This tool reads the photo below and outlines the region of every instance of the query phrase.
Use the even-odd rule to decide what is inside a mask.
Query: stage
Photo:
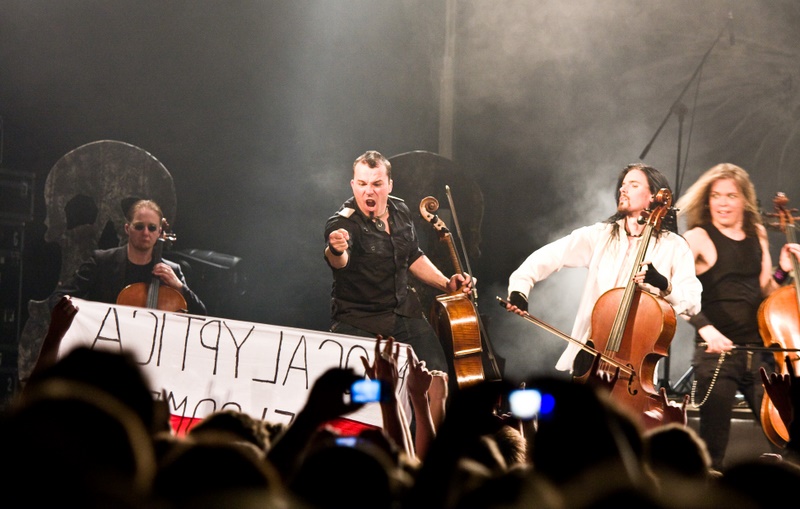
[[[743,399],[737,399],[734,410],[729,441],[725,460],[725,464],[729,466],[737,462],[758,458],[761,454],[777,452],[776,451],[763,432],[760,425]],[[699,433],[699,410],[688,406],[688,425]]]

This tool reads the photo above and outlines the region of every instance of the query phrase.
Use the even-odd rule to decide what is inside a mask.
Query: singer
[[[396,341],[410,344],[420,360],[424,360],[428,369],[448,372],[448,364],[443,350],[435,332],[424,316],[421,304],[409,285],[409,274],[426,284],[443,292],[472,292],[473,282],[468,274],[455,274],[448,279],[419,248],[417,236],[409,209],[402,199],[389,195],[393,186],[391,163],[377,151],[368,151],[357,158],[353,165],[353,177],[350,183],[353,194],[326,223],[324,257],[333,274],[331,311],[332,315],[331,332],[370,337],[377,335],[394,337]]]

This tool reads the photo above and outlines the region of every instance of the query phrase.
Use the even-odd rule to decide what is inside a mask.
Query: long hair
[[[627,165],[620,173],[617,180],[615,199],[615,203],[619,204],[620,190],[625,177],[631,170],[639,170],[643,172],[647,178],[649,190],[652,195],[655,195],[660,189],[665,188],[671,192],[671,188],[667,179],[659,170],[641,163],[636,163]],[[671,209],[662,220],[660,228],[656,233],[658,235],[665,231],[671,231],[677,234],[677,223],[674,210]],[[605,222],[613,225],[612,236],[619,236],[619,226],[618,221],[627,215],[618,211],[605,221]]]
[[[677,202],[676,206],[679,210],[679,214],[686,219],[688,229],[711,223],[711,214],[708,206],[711,187],[716,180],[729,179],[734,181],[744,198],[745,204],[743,228],[747,236],[757,236],[756,226],[763,223],[759,211],[755,189],[746,171],[740,167],[729,163],[721,163],[709,169],[702,175],[698,179]]]

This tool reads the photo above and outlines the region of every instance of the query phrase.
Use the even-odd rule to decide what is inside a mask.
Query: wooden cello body
[[[118,295],[116,303],[121,305],[125,305],[177,312],[187,312],[187,304],[185,299],[179,291],[167,286],[163,286],[152,283],[136,283],[126,286]]]
[[[667,356],[677,325],[676,315],[672,306],[663,299],[646,292],[636,289],[630,306],[630,317],[625,326],[618,344],[616,344],[611,333],[614,329],[614,316],[624,303],[625,288],[614,288],[604,293],[595,304],[591,320],[592,336],[596,338],[608,338],[608,342],[600,339],[593,342],[595,348],[606,356],[629,366],[632,372],[630,376],[620,378],[614,385],[611,392],[612,399],[633,410],[638,414],[644,414],[661,406],[654,383],[656,370],[658,361]]]
[[[758,319],[759,331],[765,346],[788,350],[800,348],[800,284],[797,259],[793,257],[794,285],[779,288],[763,301],[758,310]],[[762,428],[768,439],[778,447],[785,448],[789,440],[789,431],[767,393],[765,392],[762,401],[760,416]],[[788,200],[783,193],[778,193],[774,200],[776,211],[772,216],[780,217],[780,223],[771,226],[778,227],[786,233],[788,243],[797,243],[793,211],[786,208]],[[800,372],[800,357],[795,350],[787,355],[784,351],[774,353],[777,373],[788,374],[787,361],[791,362],[796,374]]]
[[[453,368],[457,383],[459,388],[467,387],[485,379],[482,360],[482,349],[479,324],[477,322],[477,314],[471,300],[462,292],[437,296],[430,314],[431,323],[440,339],[450,352],[452,356]]]
[[[480,318],[470,297],[461,291],[436,296],[430,314],[431,323],[450,358],[458,388],[464,388],[484,380],[485,376],[483,367]],[[433,213],[440,207],[437,199],[429,195],[420,202],[420,210],[422,217],[432,224],[439,234],[441,240],[447,243],[455,270],[459,274],[463,272],[451,234],[442,220]]]
[[[642,416],[645,426],[657,425],[658,419],[644,419],[644,415],[661,406],[654,383],[657,362],[668,355],[668,349],[676,329],[676,315],[673,307],[662,298],[641,290],[633,280],[643,262],[650,239],[671,206],[672,197],[668,189],[661,189],[656,195],[650,209],[642,212],[648,216],[639,248],[626,287],[609,289],[596,301],[591,318],[591,334],[595,349],[603,354],[597,372],[615,375],[618,364],[629,366],[628,374],[617,379],[611,390],[611,398]],[[588,381],[588,377],[599,374],[590,372],[576,377],[577,381]]]
[[[125,305],[177,312],[188,312],[188,305],[180,291],[168,286],[162,286],[160,278],[153,276],[150,283],[136,283],[128,285],[118,294],[116,304]],[[162,219],[162,235],[157,241],[153,249],[154,266],[162,261],[163,248],[167,241],[175,241],[175,235],[167,232],[168,226],[166,219]]]

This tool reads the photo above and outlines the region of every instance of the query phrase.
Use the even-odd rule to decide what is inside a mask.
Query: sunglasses
[[[155,232],[158,230],[158,226],[154,224],[150,224],[146,225],[144,223],[138,222],[140,223],[135,223],[131,226],[137,231],[141,231],[144,230],[145,226],[147,228],[149,232]]]

